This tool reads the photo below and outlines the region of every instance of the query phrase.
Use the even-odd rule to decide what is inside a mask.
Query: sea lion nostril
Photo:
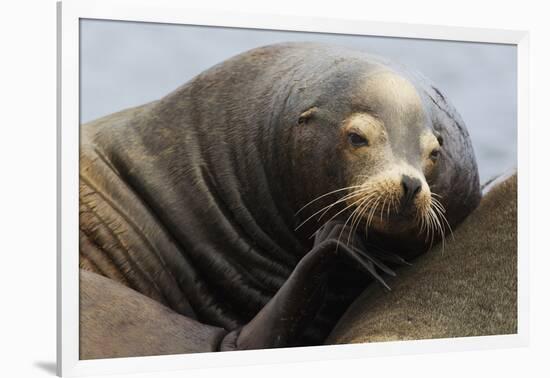
[[[402,181],[401,183],[403,188],[403,192],[402,203],[403,207],[410,203],[420,191],[421,189],[421,182],[419,179],[411,177],[406,175],[402,175]]]

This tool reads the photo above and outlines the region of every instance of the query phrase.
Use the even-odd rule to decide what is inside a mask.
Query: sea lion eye
[[[439,157],[440,153],[440,151],[439,149],[435,149],[431,151],[430,156],[429,156],[431,160],[435,162]]]
[[[348,134],[348,139],[351,145],[355,147],[368,146],[368,140],[364,137],[356,133],[352,132]]]

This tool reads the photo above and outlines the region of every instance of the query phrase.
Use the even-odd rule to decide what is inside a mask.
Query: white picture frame
[[[465,28],[441,26],[385,23],[351,20],[283,16],[271,14],[249,14],[234,12],[218,12],[187,9],[175,1],[136,0],[132,1],[112,0],[108,2],[65,1],[58,4],[58,194],[58,249],[57,264],[58,270],[57,363],[58,375],[71,376],[178,370],[190,368],[232,366],[265,363],[354,358],[373,356],[472,350],[525,346],[528,342],[528,216],[528,198],[527,191],[529,178],[528,155],[528,62],[529,37],[527,32],[519,31]],[[79,117],[79,20],[84,18],[232,27],[396,37],[511,44],[517,46],[518,80],[517,108],[518,120],[518,202],[518,238],[518,334],[510,335],[346,345],[212,353],[91,360],[79,360],[78,223]]]

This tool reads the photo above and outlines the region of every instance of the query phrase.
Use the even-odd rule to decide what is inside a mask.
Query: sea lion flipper
[[[338,242],[336,238],[321,240],[319,237],[318,242],[299,262],[290,276],[277,293],[247,325],[230,333],[225,337],[220,346],[220,350],[245,349],[255,349],[279,347],[291,345],[300,337],[306,326],[317,314],[323,302],[326,290],[326,285],[330,267],[334,265],[334,259],[339,255],[350,255],[354,253],[352,248]],[[334,234],[334,232],[326,232],[325,237]],[[374,274],[377,274],[373,265]]]
[[[377,269],[388,274],[394,274],[392,270],[380,261],[366,252],[359,249],[355,234],[350,234],[352,228],[340,222],[331,222],[326,225],[316,234],[314,247],[299,262],[290,276],[277,293],[247,325],[229,333],[222,341],[219,350],[271,348],[292,345],[302,334],[306,327],[319,311],[325,296],[327,280],[336,257],[351,258],[358,263],[359,267],[379,281],[386,289],[390,289]],[[342,241],[350,235],[351,245],[348,245]]]

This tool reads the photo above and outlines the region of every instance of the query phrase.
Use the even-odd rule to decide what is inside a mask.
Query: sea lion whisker
[[[430,208],[428,212],[430,220],[432,226],[432,230],[430,240],[430,250],[433,246],[433,245],[436,235],[436,231],[438,231],[437,218],[432,208]]]
[[[368,198],[366,198],[365,202],[361,203],[362,207],[361,211],[360,211],[358,219],[361,220],[361,219],[365,219],[364,215],[369,211],[369,207],[371,203],[375,200],[376,197],[375,196],[371,196]],[[356,230],[359,226],[359,221],[356,226]],[[365,226],[365,230],[366,232],[366,228]]]
[[[294,214],[297,215],[307,207],[320,199],[335,193],[342,191],[352,189],[359,188],[363,185],[353,185],[328,192],[320,196],[309,202],[301,208]]]
[[[394,277],[396,276],[396,273],[379,259],[366,253],[366,252],[359,249],[351,247],[351,251],[353,252],[353,256],[361,266],[369,272],[375,278],[387,288],[385,289],[392,290],[386,283],[376,270],[376,266],[382,271],[387,274]]]
[[[331,208],[342,202],[344,202],[350,199],[359,195],[364,195],[362,194],[368,190],[364,189],[359,189],[345,196],[339,200],[329,205],[322,209],[321,208],[321,212],[324,208],[326,210],[319,216],[318,221],[320,221]]]
[[[444,250],[446,241],[446,236],[445,231],[442,214],[436,211],[436,216],[438,220],[439,226],[439,230],[441,235],[442,243],[443,250]]]
[[[372,222],[372,220],[373,220],[376,213],[376,211],[381,200],[381,196],[379,196],[373,207],[372,211],[371,211],[370,215],[369,226]]]
[[[366,259],[360,258],[358,253],[354,250],[355,253],[354,256],[361,266],[369,273],[379,282],[389,291],[391,291],[391,288],[387,284],[384,279],[380,276],[376,270],[375,264],[371,261]]]
[[[435,209],[437,209],[438,214],[446,225],[450,232],[453,240],[454,240],[454,234],[450,225],[445,215],[446,214],[446,210],[442,203],[437,199],[432,197],[431,199],[432,201],[431,202]],[[442,198],[442,196],[434,192],[431,192],[432,195]]]
[[[425,234],[426,232],[425,240],[426,244],[429,240],[432,227],[431,220],[430,216],[429,211],[426,211],[422,213],[423,221],[425,225]]]
[[[361,214],[363,204],[368,200],[368,196],[360,202],[354,211],[354,218],[352,218],[351,229],[350,235],[348,235],[348,239],[346,245],[349,245],[351,235],[355,233],[356,229],[355,231],[356,225],[360,224],[360,212]]]
[[[381,218],[383,218],[384,211],[386,203],[388,198],[387,196],[382,196],[384,197],[381,209]]]
[[[425,208],[421,207],[417,207],[415,212],[415,216],[414,219],[417,226],[419,227],[418,232],[418,236],[422,235],[426,230],[427,233],[427,225],[425,213]]]
[[[440,225],[439,218],[438,220],[437,216],[441,211],[435,204],[436,199],[432,197],[429,206],[423,210],[419,208],[417,214],[420,213],[420,222],[421,222],[419,234],[422,234],[425,230],[426,234],[425,240],[427,243],[430,239],[430,249],[433,243],[435,236],[435,232],[439,231]],[[432,210],[433,209],[437,209],[437,214]]]
[[[354,247],[349,248],[357,255],[355,256],[364,260],[372,262],[374,265],[387,274],[395,277],[396,273],[379,258],[376,254],[372,254],[368,253],[364,250]],[[365,246],[367,248],[366,244]],[[386,253],[386,251],[383,252]]]
[[[359,195],[363,196],[363,195],[362,191],[361,193],[353,193],[343,200],[346,201],[350,199]],[[324,215],[324,214],[330,210],[330,206],[331,207],[336,204],[335,202],[333,205],[329,205],[329,207],[319,218],[319,221]],[[351,204],[351,205],[346,207],[346,209],[347,209],[354,205],[362,200],[362,198],[358,198],[360,199],[356,201]],[[329,219],[329,221],[333,219],[342,212],[339,212]],[[343,201],[338,201],[341,202]]]
[[[354,202],[343,209],[334,215],[320,226],[312,235],[312,236],[316,233],[329,222],[335,218],[337,216],[356,204],[357,203],[363,199],[361,197],[360,199]]]
[[[433,208],[436,209],[436,210],[439,216],[449,230],[452,238],[454,241],[454,234],[452,229],[444,213],[439,209],[435,207]]]
[[[433,198],[432,199],[432,205],[439,208],[444,214],[446,211],[443,205],[437,199]]]
[[[424,218],[420,209],[417,209],[416,213],[415,214],[415,222],[418,227],[419,227],[418,231],[418,235],[420,235],[423,233],[424,227]]]
[[[429,241],[430,235],[431,226],[430,223],[429,214],[424,212],[423,217],[425,224],[425,239],[424,239],[426,243]]]
[[[383,219],[385,206],[387,201],[387,205],[386,214],[387,222],[389,222],[390,218],[390,210],[392,198],[391,195],[386,194],[384,200],[383,205],[381,211],[381,219]]]
[[[368,234],[368,229],[369,229],[375,213],[377,208],[380,201],[380,196],[378,196],[378,197],[368,216],[368,217],[365,228],[365,233]]]
[[[436,228],[436,232],[437,230],[441,235],[442,251],[444,251],[445,245],[445,237],[443,229],[440,221],[437,215],[436,211],[434,211],[434,208],[431,208],[430,211],[433,217]]]
[[[437,205],[434,203],[433,205],[432,203],[432,208],[437,210],[439,213],[444,214],[445,212],[445,210],[444,209],[439,206],[441,205]]]
[[[437,214],[441,219],[443,223],[448,229],[451,235],[452,240],[454,240],[454,234],[452,229],[446,217],[442,212],[440,209],[434,208],[435,209],[436,209]],[[443,237],[445,233],[443,225],[442,226],[442,231]]]
[[[369,200],[370,201],[366,204],[367,210],[371,210],[372,208],[371,204],[372,206],[378,199],[379,201],[380,196],[378,194],[374,194]]]
[[[399,209],[398,210],[399,201],[397,197],[398,196],[393,197],[395,198],[395,203],[394,212],[397,213]]]
[[[340,239],[344,230],[346,229],[346,226],[348,222],[351,218],[357,209],[357,206],[352,213],[346,220],[340,232],[338,237],[337,242],[336,248],[338,249],[338,247],[340,243]],[[359,202],[363,201],[362,197],[361,199],[355,202],[351,205],[350,206],[354,205]]]
[[[348,237],[346,242],[346,246],[350,246],[349,245],[351,238],[352,235],[354,231],[354,226],[355,220],[360,208],[361,208],[361,204],[363,203],[364,199],[362,199],[360,203],[356,206],[350,216],[351,220],[350,233],[349,231]]]
[[[432,227],[432,232],[430,238],[430,248],[432,248],[436,237],[437,226],[436,219],[435,215],[432,209],[430,207],[429,211],[430,219]]]
[[[370,197],[368,202],[364,205],[363,215],[367,212],[370,216],[370,212],[372,211],[372,206],[379,198],[380,197],[376,194],[378,193],[373,193]],[[367,222],[368,220],[368,215],[366,218]]]
[[[367,229],[369,228],[375,213],[381,198],[380,194],[376,199],[376,200],[371,210],[367,219]]]
[[[389,211],[393,211],[395,213],[399,212],[398,211],[398,200],[397,196],[393,193],[391,195],[391,200],[392,210]]]
[[[369,203],[373,200],[376,194],[377,193],[369,193],[362,202],[359,203],[357,211],[356,217],[352,222],[351,228],[352,234],[354,234],[359,226],[360,223],[363,215],[368,209],[368,207]],[[348,238],[348,244],[349,242],[349,236]]]
[[[428,221],[428,217],[424,211],[422,214],[422,223],[424,227],[423,228],[425,236],[424,237],[424,242],[427,243],[430,238],[430,226]]]
[[[342,212],[344,211],[359,201],[357,201],[352,204],[336,214],[330,218],[326,221],[309,236],[309,240],[310,239],[315,236],[316,233],[328,223],[332,220]],[[368,199],[372,197],[372,196],[370,193],[365,199]],[[362,200],[364,200],[363,199],[359,199]]]
[[[353,192],[345,196],[330,204],[317,211],[306,219],[295,228],[295,231],[302,227],[303,225],[320,213],[324,211],[324,213],[319,217],[318,221],[323,217],[330,208],[349,199],[362,194],[363,193]]]
[[[387,220],[389,223],[390,217],[390,211],[393,206],[394,202],[394,197],[392,193],[389,197],[390,197],[390,200],[387,211]]]

